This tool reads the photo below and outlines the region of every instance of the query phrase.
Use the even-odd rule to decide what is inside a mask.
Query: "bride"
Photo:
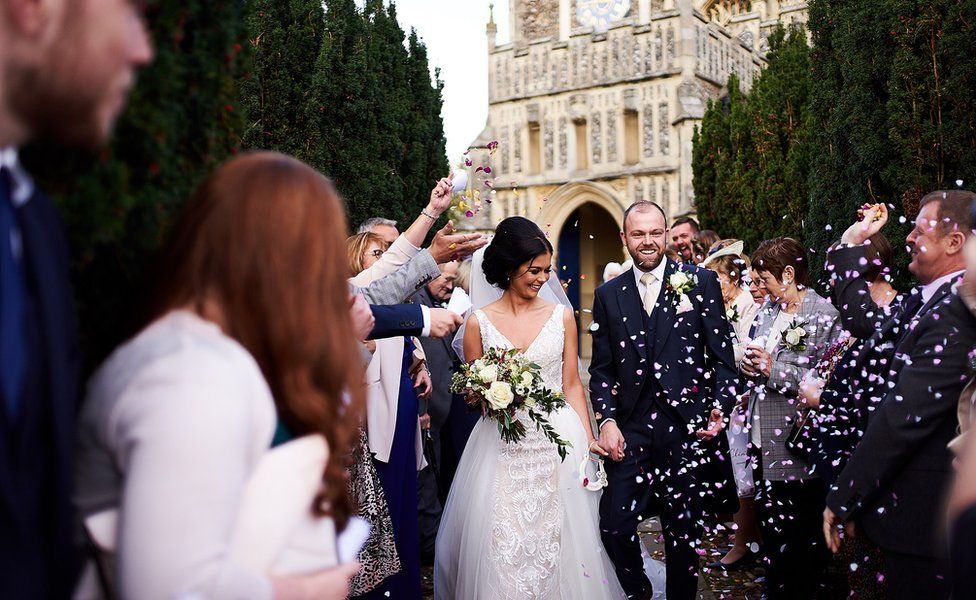
[[[490,245],[475,257],[472,267],[472,300],[476,309],[456,339],[464,342],[459,353],[467,362],[475,360],[491,347],[517,349],[541,368],[544,384],[565,394],[568,404],[547,417],[561,438],[572,443],[568,457],[561,462],[555,446],[520,413],[528,434],[514,445],[502,441],[495,422],[483,419],[476,425],[465,448],[444,510],[436,544],[434,583],[436,599],[615,599],[625,597],[600,540],[598,525],[599,486],[584,487],[580,469],[585,467],[590,452],[605,454],[594,439],[587,404],[579,374],[577,329],[572,309],[556,277],[552,279],[552,246],[540,229],[530,220],[515,216],[500,222]]]

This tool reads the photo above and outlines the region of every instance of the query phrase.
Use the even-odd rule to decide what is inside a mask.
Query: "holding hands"
[[[771,354],[763,347],[755,344],[751,344],[746,348],[745,357],[741,364],[741,369],[743,373],[750,377],[757,377],[762,376],[767,378],[770,376],[772,361]]]
[[[716,408],[711,411],[706,429],[700,429],[695,433],[699,440],[710,440],[712,439],[724,430],[724,415],[722,411]]]
[[[598,443],[604,452],[604,456],[609,455],[611,459],[618,462],[624,458],[625,439],[614,421],[606,421],[601,428]]]

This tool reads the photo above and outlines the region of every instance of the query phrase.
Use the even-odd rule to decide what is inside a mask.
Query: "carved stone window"
[[[654,42],[654,64],[656,68],[660,68],[663,63],[663,40],[661,27],[659,26],[655,29]]]
[[[654,130],[653,107],[649,105],[644,106],[643,121],[643,156],[650,157],[654,156]]]
[[[607,163],[613,163],[617,161],[617,116],[615,111],[612,110],[607,112]]]
[[[635,42],[632,51],[633,75],[639,75],[643,73],[643,69],[642,46],[639,42]]]
[[[667,178],[663,178],[662,182],[661,199],[661,203],[666,212],[670,212],[671,206],[671,189],[670,180]]]
[[[644,187],[642,182],[639,178],[635,178],[634,183],[634,193],[633,202],[639,202],[645,200],[644,193]]]
[[[675,32],[673,26],[668,28],[667,33],[667,66],[670,67],[672,66],[676,57]]]
[[[559,119],[559,165],[560,169],[565,169],[568,165],[568,143],[567,120],[564,116]]]
[[[662,155],[668,155],[670,148],[670,126],[669,105],[666,103],[660,103],[658,108],[659,110],[659,147]]]
[[[501,172],[505,174],[510,173],[510,140],[508,128],[507,127],[501,132],[500,140],[501,168]]]
[[[522,142],[521,134],[522,132],[520,127],[515,127],[513,133],[513,173],[522,173],[522,155],[521,140]]]
[[[602,141],[601,118],[600,113],[593,113],[591,117],[590,126],[591,139],[592,161],[595,165],[601,163],[602,159]]]
[[[554,157],[554,137],[553,124],[552,120],[546,120],[544,126],[544,151],[545,155],[544,164],[547,171],[553,169]]]

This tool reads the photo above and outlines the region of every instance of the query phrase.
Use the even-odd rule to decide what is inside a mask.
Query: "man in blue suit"
[[[634,261],[634,268],[596,289],[593,311],[590,393],[600,431],[600,444],[613,459],[606,465],[609,483],[601,498],[600,515],[602,540],[628,598],[651,598],[652,589],[643,569],[637,526],[644,519],[660,514],[665,540],[668,599],[697,598],[698,557],[695,545],[701,534],[705,508],[712,496],[723,494],[711,472],[714,461],[730,465],[727,449],[722,449],[716,437],[734,403],[737,380],[731,326],[727,320],[718,279],[712,271],[688,265],[679,265],[663,257],[667,241],[667,220],[662,208],[651,202],[637,202],[625,212],[622,239]]]
[[[0,597],[24,599],[69,597],[78,563],[72,551],[71,473],[75,410],[79,400],[79,362],[72,297],[68,279],[69,255],[55,205],[36,188],[19,163],[17,147],[42,137],[93,149],[105,143],[123,106],[137,68],[151,61],[152,50],[137,7],[126,0],[0,0],[0,401]]]

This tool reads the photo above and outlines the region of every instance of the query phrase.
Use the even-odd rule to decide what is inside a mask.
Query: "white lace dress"
[[[600,493],[583,489],[578,471],[587,449],[586,434],[576,412],[568,405],[548,417],[560,436],[573,444],[567,459],[561,462],[555,446],[522,415],[518,417],[528,424],[526,437],[515,445],[501,441],[495,422],[483,420],[476,425],[464,450],[442,517],[437,539],[434,583],[436,600],[472,599],[580,599],[621,598],[625,597],[600,540],[598,508]],[[545,384],[552,389],[562,389],[563,305],[558,305],[524,355],[540,366]],[[509,349],[514,347],[493,325],[483,311],[474,312],[480,324],[483,348],[498,347]]]

